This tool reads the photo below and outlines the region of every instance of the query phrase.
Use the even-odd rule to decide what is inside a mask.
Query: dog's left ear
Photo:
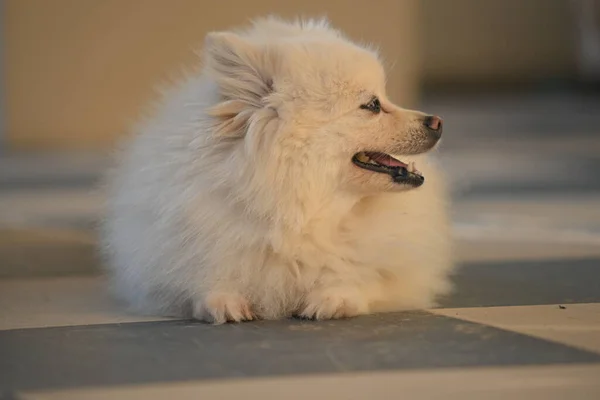
[[[209,109],[209,114],[216,118],[215,135],[223,137],[240,137],[244,136],[248,122],[252,114],[264,106],[263,99],[272,92],[272,80],[274,64],[272,60],[273,53],[253,42],[234,33],[224,32],[216,32],[207,34],[204,50],[205,65],[208,73],[216,81],[223,101]]]
[[[226,32],[214,32],[208,34],[205,40],[205,64],[209,72],[216,80],[222,95],[226,100],[242,101],[248,105],[258,108],[262,107],[262,99],[269,94],[272,89],[273,64],[270,58],[271,52],[257,44],[234,33]]]

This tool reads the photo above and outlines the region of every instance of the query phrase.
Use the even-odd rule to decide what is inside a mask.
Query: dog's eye
[[[361,109],[365,109],[377,114],[381,112],[381,105],[379,100],[377,97],[373,97],[369,102],[360,106]]]

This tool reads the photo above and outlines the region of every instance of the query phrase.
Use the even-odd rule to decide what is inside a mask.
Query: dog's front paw
[[[242,296],[238,294],[232,294],[219,292],[207,295],[203,301],[194,305],[194,318],[200,320],[217,324],[222,324],[228,322],[239,322],[252,320],[256,318],[250,303]]]
[[[303,308],[299,314],[300,317],[305,318],[321,320],[353,317],[368,312],[368,303],[359,291],[340,288],[331,288],[313,291],[307,297],[304,303]]]

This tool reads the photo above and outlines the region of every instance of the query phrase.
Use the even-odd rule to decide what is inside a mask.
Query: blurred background
[[[445,120],[445,140],[440,153],[450,178],[456,183],[454,215],[460,260],[531,259],[598,255],[600,246],[600,173],[600,0],[380,0],[376,1],[330,0],[277,1],[273,0],[223,0],[218,2],[195,0],[1,0],[0,90],[0,277],[96,272],[93,225],[100,212],[102,193],[94,191],[94,184],[106,165],[106,154],[155,97],[154,88],[177,76],[182,68],[198,61],[193,52],[202,43],[205,32],[244,25],[251,18],[271,13],[286,17],[326,15],[351,38],[379,44],[389,70],[389,94],[400,105],[442,115]]]

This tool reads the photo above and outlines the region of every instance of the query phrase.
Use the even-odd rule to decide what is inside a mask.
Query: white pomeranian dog
[[[143,122],[121,150],[108,186],[107,213],[100,232],[102,247],[117,295],[143,314],[188,317],[215,323],[294,316],[317,319],[349,317],[367,313],[433,307],[436,296],[449,291],[448,275],[452,268],[449,229],[444,180],[426,153],[436,146],[442,134],[441,118],[398,107],[386,97],[384,71],[375,51],[353,43],[323,20],[289,23],[272,17],[257,20],[247,30],[208,33],[203,47],[203,67],[166,93],[155,115]]]

